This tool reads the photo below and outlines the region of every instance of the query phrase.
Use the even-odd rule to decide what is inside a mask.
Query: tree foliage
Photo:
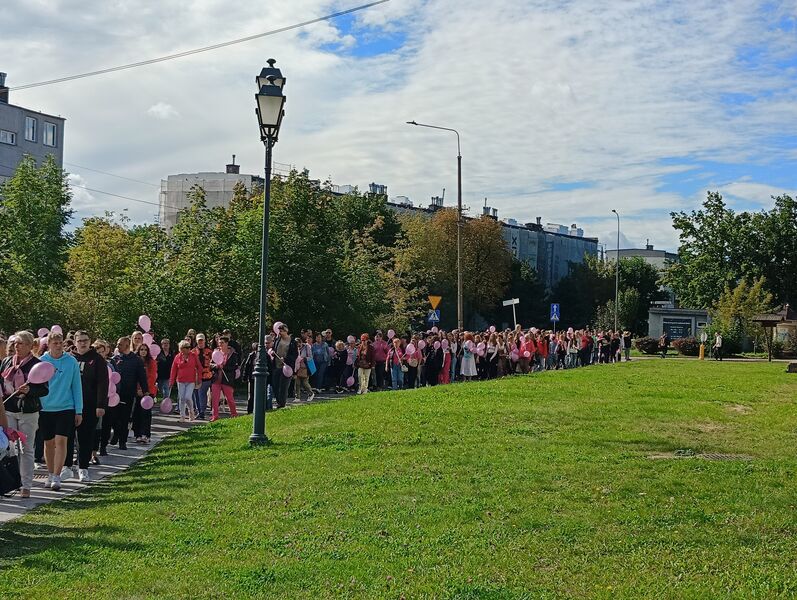
[[[722,294],[710,312],[712,323],[710,329],[711,333],[718,331],[723,335],[723,344],[728,351],[737,352],[743,348],[748,340],[757,339],[760,343],[763,339],[764,333],[760,325],[753,322],[752,318],[757,314],[765,313],[773,308],[773,295],[767,291],[765,278],[761,277],[751,283],[744,279],[733,287],[726,286]]]
[[[58,308],[53,300],[65,282],[65,261],[70,239],[64,229],[72,214],[70,207],[71,195],[65,175],[49,155],[38,168],[32,156],[26,155],[20,163],[13,176],[0,187],[0,307],[0,329],[10,329],[32,317],[42,321],[58,316]]]
[[[797,295],[797,203],[789,196],[778,197],[772,210],[753,213],[745,212],[737,213],[726,206],[719,192],[709,192],[701,209],[690,213],[672,213],[674,228],[680,232],[679,261],[668,269],[663,281],[674,290],[682,306],[696,308],[712,307],[728,285],[732,287],[744,279],[754,280],[766,276],[766,287],[778,301],[785,303]]]

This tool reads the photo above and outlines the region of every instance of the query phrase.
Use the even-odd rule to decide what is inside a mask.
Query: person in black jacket
[[[444,361],[444,353],[436,336],[432,338],[432,342],[427,345],[426,350],[426,383],[430,386],[436,386],[438,382],[438,377]]]
[[[253,343],[251,347],[251,351],[245,359],[241,367],[241,380],[247,384],[247,414],[251,414],[253,411],[254,393],[254,380],[253,373],[257,360],[258,353],[257,350],[257,343]]]
[[[287,326],[282,324],[279,330],[279,336],[275,342],[274,347],[274,375],[272,378],[272,385],[274,389],[274,395],[277,401],[277,408],[285,408],[288,394],[293,377],[286,377],[283,372],[283,367],[287,365],[293,371],[298,355],[296,346],[291,340]]]
[[[94,438],[98,419],[104,416],[107,407],[109,384],[109,376],[107,363],[90,344],[90,339],[87,332],[78,330],[75,334],[75,350],[74,355],[80,366],[83,397],[83,419],[76,431],[68,440],[65,467],[71,468],[73,464],[75,434],[78,441],[78,455],[79,479],[82,483],[90,481],[88,470],[94,444]]]
[[[112,412],[116,413],[112,417],[115,438],[111,440],[111,444],[118,442],[120,450],[126,450],[129,433],[129,424],[132,418],[132,411],[136,401],[138,386],[143,390],[149,390],[145,366],[141,358],[130,350],[131,342],[129,337],[123,337],[118,339],[117,346],[118,354],[113,357],[112,362],[115,369],[122,377],[117,387],[117,393],[121,400]],[[105,449],[101,446],[101,456]]]

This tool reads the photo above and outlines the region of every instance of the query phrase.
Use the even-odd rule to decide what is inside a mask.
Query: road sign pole
[[[514,327],[517,328],[517,322],[516,313],[515,304],[512,304],[513,316],[514,323]]]

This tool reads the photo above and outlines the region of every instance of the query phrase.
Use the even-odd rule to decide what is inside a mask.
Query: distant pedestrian
[[[663,333],[659,339],[659,349],[661,353],[661,357],[662,359],[666,358],[668,346],[669,346],[669,339],[666,333]]]
[[[713,351],[714,359],[721,361],[723,360],[722,351],[722,346],[723,340],[720,332],[718,331],[715,335],[715,340],[713,346]]]

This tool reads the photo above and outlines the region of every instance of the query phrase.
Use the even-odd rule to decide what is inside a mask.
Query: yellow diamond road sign
[[[428,296],[429,301],[433,310],[436,309],[440,302],[442,298],[441,296],[435,296],[429,295],[431,296]]]

